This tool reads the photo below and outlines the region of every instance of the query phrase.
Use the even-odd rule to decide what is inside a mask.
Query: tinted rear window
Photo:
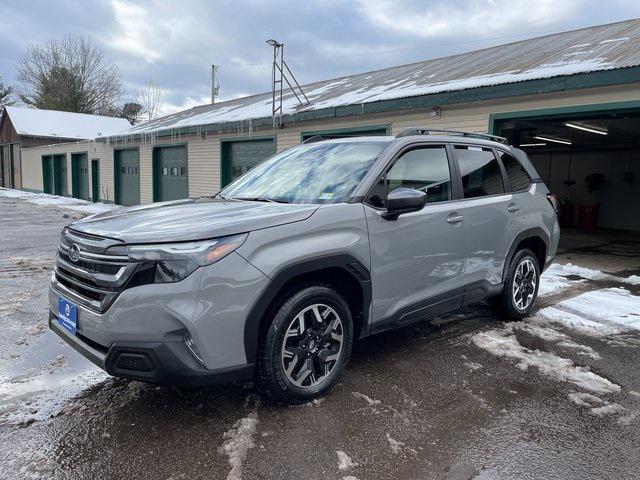
[[[505,152],[500,152],[500,158],[505,168],[510,185],[512,191],[520,191],[527,190],[531,183],[531,179],[519,161],[509,154]]]
[[[485,196],[496,195],[505,193],[501,168],[491,149],[471,146],[455,146],[456,156],[461,172],[464,195],[465,198],[473,198]]]

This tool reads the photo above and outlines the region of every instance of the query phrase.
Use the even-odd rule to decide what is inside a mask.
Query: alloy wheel
[[[341,318],[334,309],[325,304],[319,303],[306,307],[295,316],[290,323],[284,338],[281,351],[281,360],[285,375],[290,382],[301,388],[311,388],[323,381],[333,371],[339,360],[343,350],[344,331]]]
[[[512,296],[514,304],[518,310],[524,310],[528,308],[533,301],[536,289],[537,281],[537,277],[535,265],[531,259],[526,258],[518,264],[513,277],[512,288]]]

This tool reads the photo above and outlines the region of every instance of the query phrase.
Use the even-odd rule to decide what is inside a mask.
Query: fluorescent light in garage
[[[607,135],[609,131],[605,128],[598,127],[585,125],[581,124],[566,122],[565,126],[572,128],[581,130],[602,135]]]
[[[524,143],[520,144],[520,147],[528,147],[541,146],[545,146],[548,144],[544,143]]]
[[[567,140],[554,138],[539,136],[534,136],[535,139],[562,144],[569,145],[573,143],[569,140]]]

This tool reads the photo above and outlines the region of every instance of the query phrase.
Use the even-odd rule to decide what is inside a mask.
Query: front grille
[[[124,288],[137,267],[138,263],[128,261],[127,257],[119,255],[109,255],[104,252],[104,248],[97,248],[95,244],[110,242],[110,240],[92,236],[90,245],[82,243],[83,237],[74,232],[72,238],[65,238],[66,230],[61,241],[54,271],[53,286],[62,293],[71,297],[70,299],[96,312],[103,312],[110,306]],[[79,247],[79,257],[73,262],[69,255],[69,247],[74,244]]]
[[[100,273],[109,275],[113,275],[117,274],[123,264],[96,263],[95,261],[87,261],[82,259],[78,259],[75,263],[76,266],[85,270],[92,273]],[[59,254],[62,259],[67,262],[71,262],[66,252],[60,251]]]

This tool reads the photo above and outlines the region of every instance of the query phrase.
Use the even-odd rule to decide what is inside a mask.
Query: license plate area
[[[61,326],[68,331],[73,335],[76,335],[77,329],[77,321],[78,309],[76,305],[61,297],[60,296],[58,306],[58,321]]]

